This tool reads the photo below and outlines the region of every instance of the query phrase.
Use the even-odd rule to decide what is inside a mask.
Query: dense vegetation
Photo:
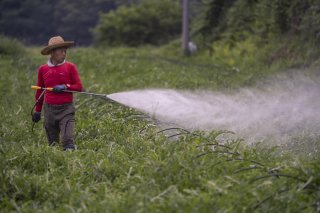
[[[7,37],[0,35],[0,53],[1,55],[5,55],[11,57],[21,57],[25,55],[25,48],[23,44],[15,39],[11,39]]]
[[[84,45],[92,44],[93,30],[99,22],[98,29],[105,28],[109,29],[113,28],[117,33],[132,33],[133,39],[138,39],[137,44],[156,43],[149,40],[159,40],[159,36],[164,35],[164,40],[168,39],[167,35],[175,36],[178,32],[177,25],[181,22],[181,18],[174,18],[181,13],[180,1],[174,0],[161,1],[163,6],[156,5],[150,9],[150,5],[145,5],[148,9],[142,10],[142,4],[153,1],[129,0],[100,0],[96,1],[76,0],[69,1],[63,0],[52,1],[42,0],[2,0],[0,4],[0,33],[18,38],[28,43],[39,44],[43,45],[51,35],[60,34],[70,40],[76,40],[77,44]],[[306,40],[319,40],[319,32],[320,8],[318,0],[308,0],[304,1],[294,0],[213,0],[202,1],[198,0],[189,0],[190,4],[192,28],[192,39],[197,41],[198,45],[210,45],[214,40],[227,39],[231,42],[242,40],[251,35],[267,40],[275,36],[287,35],[291,36],[299,36]],[[149,36],[136,37],[137,33],[143,35],[144,30],[148,32]],[[161,33],[149,33],[157,28],[161,29]],[[127,44],[125,36],[121,36],[122,44]],[[166,7],[168,15],[163,17],[163,11]],[[110,38],[110,32],[104,36]],[[114,20],[117,23],[109,23]],[[98,41],[101,36],[97,35]],[[175,26],[174,28],[164,26]],[[99,13],[104,14],[99,17]]]
[[[299,36],[309,40],[319,40],[320,26],[319,28],[320,9],[319,0],[313,0],[302,1],[294,0],[226,0],[209,0],[206,7],[204,7],[204,13],[199,19],[194,28],[195,32],[201,34],[208,40],[228,39],[232,41],[237,41],[242,40],[250,36],[255,35],[267,40],[271,38],[275,35],[279,36],[284,35],[295,36]]]
[[[77,45],[83,46],[92,44],[93,40],[93,31],[99,20],[99,13],[108,14],[108,12],[115,10],[120,7],[129,6],[139,6],[140,0],[97,0],[93,1],[83,0],[57,0],[53,1],[49,0],[2,0],[0,3],[0,34],[2,34],[19,39],[28,44],[34,44],[43,45],[47,42],[49,37],[56,35],[60,35],[69,40],[75,40]],[[163,5],[169,11],[175,8],[177,13],[181,13],[181,9],[175,5],[180,1],[172,0],[173,4],[172,8],[167,3]],[[151,10],[146,12],[154,18],[158,19],[159,11],[151,8]],[[137,19],[131,22],[136,28],[141,19]],[[160,35],[170,34],[170,32],[164,32]],[[191,0],[191,2],[199,2],[199,0]],[[168,29],[160,27],[163,30],[172,30]],[[180,16],[176,21],[181,21]],[[157,25],[148,26],[152,28]]]
[[[34,93],[29,86],[35,83],[37,67],[46,60],[39,52],[39,48],[26,48],[16,40],[0,36],[0,86],[1,102],[0,115],[2,119],[0,131],[0,211],[38,212],[239,212],[317,212],[320,208],[319,200],[320,188],[319,139],[311,142],[307,139],[300,143],[290,143],[283,146],[271,147],[261,143],[248,144],[241,138],[221,141],[221,136],[232,133],[220,130],[188,132],[182,129],[171,129],[146,115],[124,106],[109,102],[102,98],[76,95],[75,104],[77,111],[76,134],[77,151],[65,153],[60,146],[48,147],[41,120],[32,133],[30,111],[34,101]],[[204,6],[202,15],[193,20],[192,37],[200,47],[199,54],[186,58],[182,56],[180,41],[176,40],[162,47],[140,47],[134,48],[122,47],[76,48],[69,51],[69,60],[77,65],[86,90],[98,93],[107,93],[146,88],[159,88],[221,90],[235,90],[242,87],[253,86],[268,76],[294,69],[312,76],[318,76],[319,65],[318,34],[319,6],[316,0],[299,1],[279,0],[208,0]],[[0,26],[17,27],[12,33],[19,32],[27,41],[31,26],[42,26],[44,34],[30,33],[45,43],[49,34],[79,32],[78,24],[88,23],[89,18],[79,16],[78,3],[84,11],[88,5],[83,1],[72,1],[68,4],[62,0],[41,4],[36,0],[16,1],[1,1]],[[120,0],[110,2],[133,5],[102,16],[99,28],[111,17],[120,22],[118,26],[133,19],[119,19],[113,14],[120,14],[129,17],[128,11],[135,12],[139,1]],[[37,16],[44,13],[51,14],[53,5],[63,8],[53,23],[58,20],[60,29],[48,27],[43,24],[54,19],[50,15],[40,20]],[[38,5],[42,12],[29,14],[35,9],[34,4]],[[125,36],[115,44],[128,44]],[[97,21],[98,16],[96,7],[93,18]],[[70,16],[61,16],[61,12],[70,12]],[[66,39],[78,39],[75,34]],[[136,21],[144,21],[137,15]],[[99,0],[94,3],[107,3]],[[34,22],[34,16],[40,21]],[[136,44],[145,44],[143,40]],[[73,18],[80,18],[75,23]],[[109,42],[101,40],[101,44]]]
[[[33,92],[29,87],[35,82],[37,66],[46,60],[39,54],[39,48],[29,49],[23,57],[14,57],[20,52],[12,51],[0,55],[0,68],[2,72],[0,79],[1,105],[0,114],[2,118],[0,133],[0,211],[45,212],[85,211],[94,212],[249,212],[255,211],[270,212],[312,212],[319,208],[317,201],[319,196],[320,180],[319,156],[316,151],[320,144],[314,144],[307,153],[300,151],[311,145],[307,142],[299,147],[299,155],[291,155],[292,151],[286,147],[270,147],[259,144],[248,146],[241,138],[222,142],[217,140],[220,135],[229,133],[221,131],[203,132],[198,131],[190,133],[183,130],[166,130],[156,121],[132,109],[108,102],[102,99],[85,96],[76,96],[75,103],[77,111],[76,142],[79,150],[72,152],[64,152],[61,147],[48,147],[41,124],[37,124],[32,133],[30,111],[33,104]],[[221,60],[214,63],[200,64],[205,58],[184,59],[178,56],[170,56],[170,47],[161,49],[147,48],[140,49],[120,48],[104,50],[86,48],[70,50],[69,59],[77,64],[86,89],[98,93],[107,93],[147,87],[206,89],[231,88],[237,85],[242,86],[257,80],[262,74],[253,70],[237,72]],[[169,137],[175,133],[179,136]]]
[[[103,0],[96,1],[78,0],[57,0],[53,1],[47,0],[2,0],[0,3],[0,33],[23,40],[25,43],[38,44],[43,45],[47,43],[49,37],[59,34],[69,40],[76,40],[78,45],[89,45],[92,41],[92,36],[90,31],[96,24],[99,18],[98,11],[105,12],[116,8],[115,1]]]
[[[101,15],[100,21],[95,30],[96,40],[97,44],[138,46],[145,44],[150,44],[157,45],[165,43],[180,35],[181,29],[181,17],[182,15],[179,3],[177,1],[169,0],[158,1],[156,0],[143,0],[139,5],[123,6],[119,7],[116,11]]]

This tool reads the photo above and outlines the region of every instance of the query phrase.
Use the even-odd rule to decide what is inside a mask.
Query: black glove
[[[53,91],[57,93],[63,92],[62,91],[67,89],[68,88],[64,85],[57,85],[53,87]]]
[[[39,112],[34,112],[32,116],[32,121],[36,123],[40,121],[41,119],[41,113]]]

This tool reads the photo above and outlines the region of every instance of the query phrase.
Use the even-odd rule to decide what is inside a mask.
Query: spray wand
[[[116,102],[115,101],[109,98],[108,95],[104,94],[93,93],[89,92],[80,91],[66,90],[62,90],[62,92],[75,93],[87,95],[89,95],[103,97],[112,102]],[[45,87],[35,86],[31,86],[32,89],[37,90],[43,90],[44,92],[47,91],[53,91],[53,88],[51,87]],[[40,98],[36,101],[38,101],[41,97],[38,97]]]
[[[108,97],[108,95],[104,94],[93,93],[89,92],[80,91],[66,90],[62,90],[63,92],[74,93],[82,94],[87,95],[93,96],[102,97],[106,99],[111,102],[121,104],[121,105],[123,104],[119,103]],[[32,89],[37,90],[43,90],[41,94],[34,105],[31,110],[31,115],[33,115],[33,113],[34,109],[44,95],[46,91],[53,91],[53,88],[51,87],[45,87],[35,86],[31,86]],[[33,122],[32,129],[32,133],[34,128],[35,122]]]

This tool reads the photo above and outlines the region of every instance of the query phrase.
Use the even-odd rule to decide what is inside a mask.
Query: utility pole
[[[188,46],[189,40],[189,0],[183,0],[183,13],[182,30],[182,48],[184,52],[185,55],[189,55],[190,54]]]

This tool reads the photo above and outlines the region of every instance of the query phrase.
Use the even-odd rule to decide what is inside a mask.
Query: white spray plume
[[[292,78],[282,76],[275,79],[270,79],[261,85],[254,88],[249,88],[241,89],[231,94],[225,94],[220,92],[206,91],[179,91],[168,89],[153,89],[122,92],[109,95],[110,98],[126,105],[147,113],[161,121],[165,122],[174,123],[178,126],[188,129],[196,129],[208,131],[215,130],[227,130],[232,131],[251,142],[256,141],[260,141],[265,139],[272,140],[277,143],[285,141],[294,137],[309,136],[318,137],[320,132],[320,83],[316,80],[299,75]]]

